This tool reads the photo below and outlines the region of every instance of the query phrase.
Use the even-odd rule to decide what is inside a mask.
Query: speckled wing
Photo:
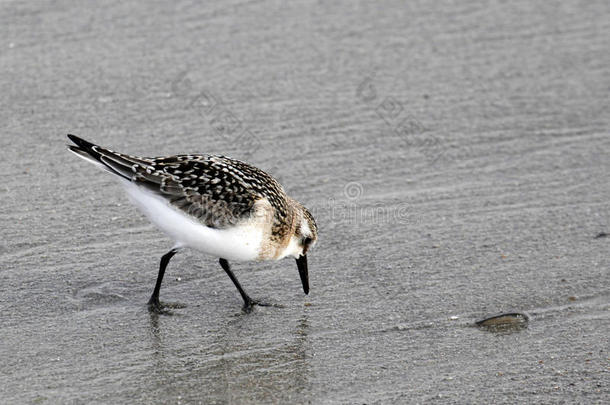
[[[146,184],[147,188],[154,190],[155,184],[161,179],[157,186],[160,194],[166,197],[175,206],[210,227],[223,228],[236,224],[252,215],[255,202],[263,198],[267,199],[275,209],[276,217],[281,220],[286,216],[284,193],[278,182],[263,171],[243,162],[223,156],[211,155],[179,155],[153,159],[145,173],[137,173],[136,182]]]
[[[288,209],[285,194],[280,184],[265,172],[244,162],[220,155],[181,155],[153,158],[139,157],[118,153],[91,143],[73,135],[67,135],[77,146],[70,146],[71,150],[84,158],[100,164],[107,170],[153,192],[166,199],[173,205],[207,226],[215,228],[226,228],[252,216],[255,202],[266,198],[274,209],[275,225],[283,223],[286,219]]]

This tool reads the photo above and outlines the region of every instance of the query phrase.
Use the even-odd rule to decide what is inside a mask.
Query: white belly
[[[176,247],[189,247],[220,258],[237,261],[250,261],[258,258],[263,237],[263,231],[261,227],[247,225],[224,229],[218,229],[210,228],[195,220],[190,218],[180,210],[170,205],[168,201],[127,181],[123,181],[127,193],[133,203],[160,229],[176,242]]]

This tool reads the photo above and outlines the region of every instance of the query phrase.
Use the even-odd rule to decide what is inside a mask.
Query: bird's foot
[[[179,309],[186,308],[185,304],[178,303],[162,302],[158,299],[151,298],[148,303],[148,308],[149,312],[159,314],[171,315],[172,314],[170,310],[175,309]]]
[[[285,307],[279,304],[271,303],[270,303],[249,298],[245,301],[243,308],[242,307],[243,311],[247,313],[251,312],[254,306],[273,307],[279,308],[283,308]]]

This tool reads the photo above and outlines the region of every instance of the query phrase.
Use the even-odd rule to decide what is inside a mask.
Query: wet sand
[[[63,2],[0,3],[0,145],[2,241],[0,245],[0,397],[4,403],[325,403],[605,403],[609,397],[610,274],[609,237],[595,237],[610,230],[610,53],[610,7],[607,2],[563,2],[536,6],[524,1],[483,5],[476,2],[343,4],[236,2],[214,5],[107,2],[103,5]],[[172,244],[132,207],[113,178],[67,153],[65,133],[73,133],[119,151],[143,155],[196,152],[221,153],[246,160],[276,175],[288,193],[312,209],[320,229],[320,241],[310,255],[311,294],[304,297],[294,262],[234,264],[235,273],[251,296],[284,305],[242,314],[240,297],[214,258],[187,251],[171,260],[160,299],[187,305],[170,316],[149,315],[145,304],[154,285],[159,258]],[[525,312],[529,317],[528,327],[499,332],[476,328],[474,322],[501,312]]]

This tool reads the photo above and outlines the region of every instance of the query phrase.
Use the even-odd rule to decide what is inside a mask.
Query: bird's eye
[[[303,248],[303,253],[301,254],[305,255],[306,254],[309,247],[312,241],[313,240],[309,237],[307,237],[302,240]]]

